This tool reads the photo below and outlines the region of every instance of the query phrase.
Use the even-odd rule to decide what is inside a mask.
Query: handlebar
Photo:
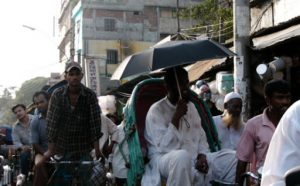
[[[260,185],[261,181],[261,175],[253,173],[254,172],[244,172],[246,173],[242,174],[243,180],[245,180],[245,178],[250,178],[251,186],[252,184],[255,185]]]
[[[76,161],[70,160],[63,160],[63,156],[58,156],[56,155],[52,157],[51,156],[49,161],[46,161],[46,163],[51,164],[55,166],[55,169],[48,180],[47,185],[49,185],[52,181],[54,178],[56,174],[59,169],[60,165],[75,165],[76,167],[76,169],[77,171],[81,164],[82,165],[89,165],[93,166],[99,164],[97,163],[101,163],[101,158],[97,160],[86,161],[74,160]],[[75,173],[75,178],[77,174],[78,173]],[[73,174],[72,176],[74,176]]]
[[[244,172],[246,173],[242,174],[242,177],[246,178],[244,177],[250,177],[254,179],[254,180],[261,181],[261,177],[260,176],[255,174],[252,172]]]
[[[55,157],[50,157],[50,161],[47,161],[47,163],[52,164],[58,165],[58,164],[62,165],[62,164],[66,165],[68,164],[71,165],[69,164],[77,165],[75,164],[82,165],[94,165],[100,162],[101,162],[101,157],[99,160],[85,161],[75,160],[77,161],[69,160],[59,160],[63,158],[59,158],[58,160],[58,158],[54,156]]]
[[[215,186],[238,186],[238,184],[236,183],[232,183],[219,180],[213,180],[209,182],[212,184],[210,185]]]

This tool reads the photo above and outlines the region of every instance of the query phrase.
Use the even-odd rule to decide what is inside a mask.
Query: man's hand
[[[108,155],[112,153],[114,145],[118,143],[116,141],[112,141],[108,147],[107,149]]]
[[[196,162],[195,168],[202,173],[207,174],[208,172],[209,167],[207,162],[206,155],[204,154],[198,154]]]
[[[45,159],[49,159],[50,157],[54,155],[54,154],[49,148],[43,155]]]
[[[99,148],[95,148],[95,154],[96,160],[100,159],[100,157],[104,159],[104,157],[103,157],[101,152]]]
[[[242,176],[244,172],[245,173],[247,168],[247,164],[249,163],[239,160],[238,161],[236,169],[236,175],[235,182],[238,183],[239,186],[243,186],[244,184],[244,177]]]
[[[174,114],[172,119],[172,123],[178,130],[179,124],[179,122],[182,116],[184,116],[187,112],[187,101],[182,99],[180,99],[177,104],[175,113]]]
[[[39,167],[42,166],[43,166],[43,165],[46,161],[50,159],[50,157],[54,155],[54,153],[50,150],[48,149],[43,155],[42,159],[38,162],[37,163],[35,166]]]

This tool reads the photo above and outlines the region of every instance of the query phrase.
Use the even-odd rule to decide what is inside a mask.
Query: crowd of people
[[[243,98],[236,92],[229,92],[224,99],[224,110],[219,112],[211,101],[211,93],[208,84],[202,84],[198,86],[200,90],[199,95],[211,111],[212,117],[222,149],[215,152],[210,151],[206,133],[201,124],[202,120],[195,105],[190,101],[188,73],[181,66],[166,70],[164,81],[167,91],[167,95],[152,105],[146,115],[144,135],[147,142],[147,156],[150,161],[145,164],[145,172],[141,180],[141,184],[147,186],[157,186],[164,182],[168,185],[176,186],[189,185],[209,185],[212,180],[235,184],[244,185],[244,178],[243,174],[247,171],[257,172],[258,168],[263,167],[262,185],[276,185],[276,183],[284,183],[284,175],[286,171],[299,164],[299,147],[297,141],[299,137],[299,102],[295,103],[286,113],[291,103],[291,92],[289,84],[283,80],[274,80],[267,82],[264,88],[264,95],[267,106],[261,114],[250,119],[246,123],[242,119],[242,112]],[[13,128],[13,153],[20,153],[21,173],[27,178],[30,170],[34,167],[33,185],[48,185],[53,169],[47,163],[51,158],[60,154],[61,160],[76,161],[89,161],[101,159],[112,159],[109,169],[115,177],[115,185],[126,185],[127,171],[130,167],[128,161],[130,155],[124,131],[126,115],[118,126],[109,116],[102,113],[95,93],[81,83],[83,76],[82,68],[77,62],[71,62],[66,65],[65,74],[67,85],[59,88],[51,95],[44,91],[38,91],[33,96],[33,101],[37,109],[33,115],[26,113],[26,105],[18,104],[11,108],[17,120]],[[94,169],[82,166],[79,173],[83,185],[101,185],[97,180],[90,179]],[[66,168],[64,172],[74,172],[70,168]]]

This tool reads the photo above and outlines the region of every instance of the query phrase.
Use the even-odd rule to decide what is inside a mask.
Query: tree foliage
[[[32,103],[32,97],[35,92],[40,90],[47,84],[48,78],[42,77],[37,77],[30,80],[24,82],[21,87],[16,93],[15,99],[13,99],[12,93],[8,88],[4,89],[2,94],[0,98],[0,124],[13,124],[16,120],[14,115],[11,110],[12,106],[18,103],[22,103],[23,104],[28,105]]]
[[[37,77],[30,80],[24,82],[21,87],[16,93],[15,103],[21,103],[27,105],[29,105],[31,102],[32,104],[32,97],[35,92],[41,90],[46,84],[48,80],[48,78],[42,77]]]
[[[8,124],[12,123],[14,119],[13,118],[13,114],[11,113],[10,108],[12,107],[13,101],[12,94],[8,88],[5,88],[0,98],[0,124]]]
[[[5,88],[3,91],[2,96],[0,98],[0,111],[7,107],[12,101],[12,95],[8,88]]]
[[[210,37],[214,38],[220,35],[226,38],[232,38],[233,25],[232,21],[233,19],[232,0],[225,0],[221,1],[215,0],[203,0],[202,2],[190,8],[186,9],[181,12],[181,16],[185,17],[189,17],[197,20],[197,24],[194,29],[189,30],[190,34],[196,34],[194,33],[201,34],[206,34]]]

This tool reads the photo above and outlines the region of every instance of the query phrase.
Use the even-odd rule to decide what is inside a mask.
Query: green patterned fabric
[[[206,133],[207,139],[209,146],[211,152],[215,152],[221,149],[221,144],[219,138],[218,140],[218,135],[217,130],[215,125],[210,111],[207,105],[195,92],[191,91],[190,90],[191,98],[191,102],[193,102],[201,118],[201,123],[203,128]]]
[[[125,136],[129,136],[128,137],[127,141],[129,150],[129,158],[130,168],[128,169],[127,180],[127,185],[130,186],[135,186],[138,181],[142,179],[141,178],[144,172],[144,164],[142,152],[140,146],[138,135],[138,132],[134,129],[136,129],[136,123],[135,108],[134,99],[130,98],[129,101],[125,107],[124,111],[125,121],[125,126],[124,128],[125,132]]]

